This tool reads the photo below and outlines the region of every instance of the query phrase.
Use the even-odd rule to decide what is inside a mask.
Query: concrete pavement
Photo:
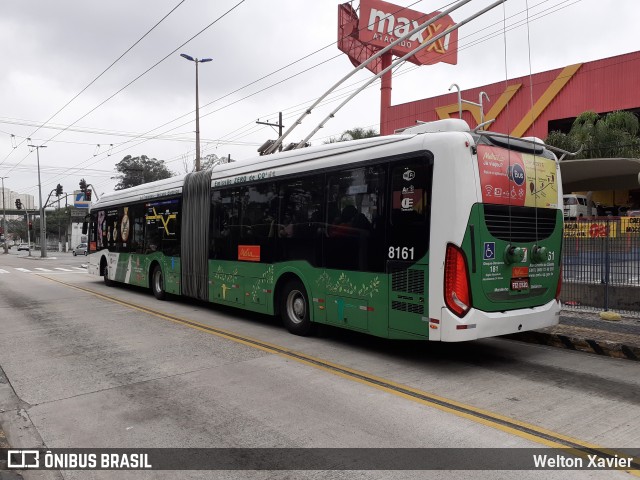
[[[612,357],[640,361],[640,317],[623,317],[618,320],[604,320],[598,312],[586,312],[570,309],[563,309],[561,313],[560,324],[554,327],[511,335],[506,338],[532,343],[547,345]]]

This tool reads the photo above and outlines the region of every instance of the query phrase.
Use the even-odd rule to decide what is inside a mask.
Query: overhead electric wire
[[[96,110],[130,86],[135,82],[179,50],[180,49],[205,31],[246,1],[247,0],[240,0],[237,4],[216,19],[175,49],[153,65],[143,72],[117,91],[69,125],[72,126],[89,115]],[[51,140],[66,131],[66,128],[49,139]]]
[[[476,40],[469,45],[464,46],[463,48],[468,48],[482,42],[483,41],[485,41],[490,38],[501,33],[501,31],[497,31],[499,32],[491,33],[491,34]],[[232,105],[255,94],[261,92],[254,92],[254,94],[251,94],[236,101],[222,107],[221,107],[215,111],[208,114],[210,114],[214,113],[222,109]],[[522,22],[523,21],[520,21],[513,25],[510,29],[517,28],[521,26]],[[281,83],[288,79],[285,79],[280,81],[273,85],[271,86],[274,86]],[[541,5],[543,3],[545,3],[551,0],[546,0],[542,2],[541,2],[535,6]],[[408,72],[403,72],[403,74],[409,72],[418,67],[412,67],[412,68],[407,71]],[[518,14],[512,15],[510,18],[514,17],[523,12],[518,12]],[[501,23],[502,22],[496,22],[496,23],[492,25],[497,25]],[[531,21],[536,20],[542,16],[537,17]],[[145,142],[140,142],[135,146],[139,145]],[[582,0],[576,0],[574,4]],[[300,75],[300,71],[299,73],[294,75],[295,76]],[[554,13],[550,11],[547,15],[551,13]],[[570,0],[566,0],[565,4],[566,3]],[[556,11],[560,9],[560,8],[557,9],[553,11]],[[337,57],[332,57],[330,60]],[[478,32],[474,32],[473,34],[474,34]],[[173,127],[176,128],[180,128],[178,127]],[[550,7],[550,9],[552,8],[554,7]],[[327,59],[325,62],[328,61]],[[264,89],[263,90],[260,91],[264,91]],[[560,7],[563,8],[565,7]]]
[[[91,86],[126,55],[129,52],[137,45],[158,26],[182,4],[187,0],[182,0],[174,7],[161,19],[133,44],[97,76],[79,92],[57,111],[30,134],[27,138],[32,136],[60,113]],[[12,152],[10,152],[0,163],[1,166],[5,161]]]
[[[458,48],[459,51],[469,48],[488,40],[502,33],[500,29],[497,31],[489,34],[485,34],[484,36],[474,40],[470,43]],[[548,11],[560,5],[553,5],[547,9],[537,13],[535,18],[532,21],[542,17],[583,0],[576,0],[569,5],[565,5],[550,12]],[[471,37],[472,37],[478,33],[483,32],[488,28],[496,27],[502,22],[495,22],[489,26],[466,35],[458,41]],[[520,20],[510,26],[509,31],[524,25],[527,19],[523,20]],[[420,66],[410,66],[412,67],[400,74],[400,76],[420,68]],[[524,10],[512,15],[507,18],[514,18],[524,13]],[[533,7],[537,7],[551,0],[544,0]],[[306,106],[299,111],[303,111],[307,108],[307,103],[302,103]],[[352,83],[351,85],[362,83],[362,81]],[[564,3],[568,3],[571,0],[564,0]],[[442,56],[445,57],[453,53],[449,53]],[[268,115],[264,115],[261,117],[270,116]],[[549,12],[544,15],[541,14],[547,12]],[[327,101],[326,103],[331,103],[331,101]],[[225,138],[224,134],[221,138]],[[237,134],[234,138],[238,138]],[[334,97],[334,100],[339,97]]]
[[[192,37],[154,65],[150,68],[134,79],[111,96],[78,119],[70,125],[71,127],[94,111],[119,93],[128,87],[156,66],[185,45],[202,33],[207,29],[236,8],[246,0],[241,0],[240,2],[230,9],[217,19]],[[203,106],[203,108],[231,95],[235,93],[277,73],[325,49],[333,45],[333,42],[311,53],[272,72],[244,86],[229,93],[224,96],[217,99]],[[193,113],[192,111],[177,118],[160,126],[148,131],[143,135],[147,134],[165,126]],[[61,134],[67,130],[62,130],[62,131],[50,138],[49,141]],[[418,3],[423,0],[418,0],[408,6],[412,6]],[[401,7],[396,13],[404,9],[409,7]],[[323,63],[339,56],[338,55],[321,63]],[[179,127],[187,124],[183,124],[174,128],[181,128]],[[79,164],[86,163],[87,159]],[[21,160],[18,164],[25,159],[28,155]],[[228,106],[232,105],[238,102],[234,102]],[[0,165],[5,161],[3,160]],[[245,99],[250,96],[246,96]],[[280,83],[279,81],[276,85]],[[177,6],[173,9],[177,8]],[[170,131],[174,129],[168,130]],[[12,153],[11,151],[9,155]],[[153,139],[154,137],[150,138]]]
[[[233,105],[245,99],[255,95],[264,91],[269,88],[271,88],[280,84],[287,80],[295,77],[313,68],[318,65],[317,63],[317,65],[310,67],[307,69],[301,72],[299,72],[289,77],[269,86],[264,88],[257,92],[255,92],[235,101],[228,104],[215,110],[215,111],[209,113],[201,116],[201,117],[209,115],[217,112],[223,109]],[[488,38],[490,38],[495,35],[500,33],[501,32],[497,32],[497,33],[486,36],[480,39],[475,41],[470,45],[463,47],[465,48],[469,48],[469,47],[477,44],[480,43]],[[186,125],[190,124],[191,122],[190,121],[185,123],[178,126],[172,128],[159,134],[159,135],[163,135],[171,131]],[[91,161],[91,158],[88,159],[73,167],[71,168],[76,168],[83,164],[84,163]],[[340,53],[339,55],[332,57],[331,58],[324,61],[321,63],[325,63],[328,61],[332,60],[342,55]],[[149,140],[143,140],[143,141],[136,144],[133,146],[136,147]],[[132,139],[131,141],[127,141],[122,144],[123,146],[136,139]],[[546,0],[536,5],[537,6],[551,0]],[[163,125],[163,126],[173,122],[174,121],[172,121]],[[120,153],[122,150],[118,151],[113,153]],[[574,3],[581,1],[582,0],[576,0]],[[211,102],[206,105],[209,105],[215,102]],[[55,184],[55,179],[51,182]],[[501,22],[497,22],[495,25],[500,23]],[[517,15],[512,15],[512,17],[516,16]],[[521,25],[515,25],[518,27]],[[478,32],[474,32],[472,35],[476,33]],[[412,71],[412,69],[411,69],[407,71]],[[156,129],[158,128],[162,128],[160,127],[156,127]],[[256,82],[252,82],[251,84],[255,83]],[[177,119],[181,118],[182,117],[178,117]],[[567,2],[570,0],[566,0]],[[513,27],[511,28],[515,28],[517,27]],[[416,68],[418,67],[414,67],[412,68]]]
[[[334,42],[333,42],[327,46],[317,50],[311,54],[308,55],[294,62],[292,62],[286,66],[279,69],[275,71],[270,74],[264,76],[259,79],[248,84],[240,88],[233,91],[226,95],[206,104],[206,105],[210,105],[220,100],[225,97],[233,94],[240,90],[256,83],[263,79],[268,77],[289,66],[299,62],[300,61],[305,58],[307,58],[314,53],[316,53],[330,46],[334,45]],[[292,76],[288,78],[275,83],[274,85],[267,87],[244,97],[243,98],[233,102],[204,115],[209,115],[217,112],[221,110],[237,103],[245,99],[255,95],[262,92],[267,89],[280,84],[289,79],[299,75],[305,71],[307,71],[315,67],[309,67],[309,68]],[[161,126],[147,132],[148,133],[163,127],[187,115],[186,114],[162,125]],[[188,123],[180,125],[160,134],[161,135],[165,134],[180,127],[184,125],[190,124],[192,122],[188,122]],[[91,160],[90,158],[73,167],[69,168],[72,169],[79,168],[79,166]],[[325,63],[336,58],[341,55],[339,55],[323,61],[322,63]],[[139,145],[149,140],[144,140],[144,141],[137,143],[134,147]],[[212,141],[222,143],[222,137],[221,139],[216,140]],[[407,73],[418,67],[413,67],[413,68],[403,73]],[[130,141],[124,142],[123,146],[133,141],[134,139]],[[545,0],[545,2],[541,2],[535,6],[537,6],[550,0]],[[159,136],[152,136],[151,139],[158,137]],[[576,0],[575,4],[576,3],[581,0]],[[474,44],[479,43],[479,42],[474,42]],[[120,153],[119,151],[114,153]],[[560,9],[559,7],[556,11]],[[140,138],[139,136],[135,138]],[[238,137],[234,137],[234,139],[236,138]],[[417,3],[419,2],[414,2]],[[563,8],[565,7],[560,7]],[[554,12],[549,12],[552,13]],[[511,27],[514,28],[516,27]],[[127,147],[130,148],[132,147]]]

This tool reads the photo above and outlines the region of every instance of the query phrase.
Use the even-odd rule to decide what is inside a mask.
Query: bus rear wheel
[[[154,295],[158,300],[164,300],[166,296],[166,293],[164,289],[164,284],[162,270],[160,266],[156,265],[152,272],[151,281],[151,288]]]
[[[283,322],[288,331],[293,334],[304,336],[312,332],[312,323],[310,319],[309,304],[307,293],[302,283],[298,280],[290,280],[285,286],[282,292],[280,309]]]

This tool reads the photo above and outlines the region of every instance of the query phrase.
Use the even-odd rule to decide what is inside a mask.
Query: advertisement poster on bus
[[[482,199],[484,203],[545,208],[557,208],[558,194],[556,164],[554,160],[538,156],[486,145],[478,145],[477,152],[478,165],[482,190]]]

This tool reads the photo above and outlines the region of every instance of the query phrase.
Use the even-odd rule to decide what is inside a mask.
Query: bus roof
[[[218,187],[293,175],[307,171],[326,169],[352,162],[356,163],[361,161],[423,150],[432,142],[446,141],[453,135],[466,135],[473,142],[468,124],[464,120],[454,119],[447,119],[433,122],[422,123],[393,135],[327,144],[250,158],[240,161],[218,165],[212,170],[211,187]],[[105,194],[91,208],[102,208],[121,204],[142,202],[181,194],[186,174]],[[544,148],[544,144],[536,148]]]

